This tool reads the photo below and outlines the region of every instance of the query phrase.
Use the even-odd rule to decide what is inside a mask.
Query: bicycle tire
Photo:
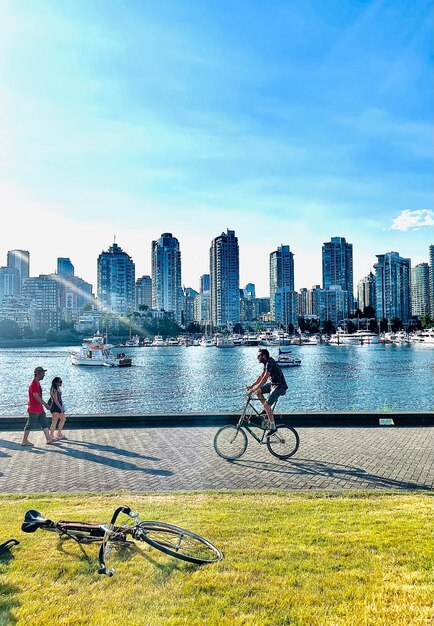
[[[215,435],[214,440],[214,448],[217,454],[222,458],[226,460],[235,460],[241,457],[246,450],[248,442],[246,433],[243,429],[233,425],[226,425],[219,429]]]
[[[296,453],[299,447],[300,440],[297,432],[294,428],[278,423],[276,432],[267,438],[266,444],[269,451],[272,455],[282,460],[288,459]]]
[[[223,557],[222,552],[210,542],[202,537],[180,527],[162,522],[152,521],[144,521],[139,523],[133,532],[134,538],[145,542],[164,553],[176,558],[192,563],[199,564],[214,563],[220,561]]]

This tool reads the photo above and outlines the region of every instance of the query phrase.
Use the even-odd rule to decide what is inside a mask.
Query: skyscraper
[[[0,301],[6,298],[16,297],[20,296],[21,290],[21,278],[20,273],[18,268],[8,266],[10,267],[0,267]]]
[[[136,284],[135,290],[136,296],[136,307],[138,310],[140,306],[147,306],[150,310],[152,307],[152,281],[151,276],[145,275],[137,279]]]
[[[322,265],[323,289],[329,289],[335,286],[340,286],[342,291],[346,292],[348,300],[347,314],[351,312],[353,308],[354,295],[353,290],[353,248],[352,244],[347,243],[345,238],[341,237],[332,237],[330,242],[324,242],[322,249]]]
[[[412,315],[420,317],[425,314],[429,314],[430,310],[429,267],[428,263],[420,263],[411,269],[411,288],[412,310]]]
[[[172,312],[176,321],[180,324],[182,320],[183,296],[181,277],[181,254],[178,240],[169,233],[163,233],[159,239],[152,242],[152,305],[153,309],[161,310],[162,309],[167,312]]]
[[[74,274],[74,266],[69,258],[65,258],[59,257],[57,260],[57,275],[63,278],[68,281],[72,281]]]
[[[23,282],[29,278],[29,271],[30,255],[28,251],[22,250],[13,250],[7,252],[7,267],[14,267],[18,269],[20,273],[21,282]]]
[[[204,274],[200,276],[200,293],[209,292],[210,290],[210,275],[208,274]]]
[[[376,283],[374,274],[371,271],[368,275],[360,280],[357,286],[358,298],[358,306],[362,313],[365,307],[369,306],[376,310]]]
[[[118,315],[128,315],[132,313],[134,308],[135,292],[135,266],[131,257],[117,244],[114,243],[109,247],[108,251],[104,251],[99,255],[97,263],[97,293],[99,304],[103,309]]]
[[[432,318],[434,319],[434,245],[429,245],[429,282],[430,304],[430,313]]]
[[[290,250],[289,245],[282,245],[271,253],[269,259],[270,304],[271,318],[278,323],[288,324],[287,319],[281,319],[282,314],[286,318],[283,310],[280,305],[279,312],[277,315],[276,306],[276,294],[277,290],[285,289],[285,293],[290,293],[294,292],[294,255]],[[282,299],[283,290],[279,297],[279,304],[287,301],[292,303],[292,295],[289,301],[287,295]]]
[[[60,305],[64,315],[70,316],[77,307],[77,301],[76,288],[74,282],[74,267],[69,258],[61,258],[60,256],[57,260],[57,277],[60,287]]]
[[[408,258],[401,258],[398,252],[390,252],[383,254],[377,255],[378,262],[374,266],[375,270],[376,286],[377,317],[380,318],[390,319],[395,317],[400,319],[404,323],[408,323],[411,313],[411,290],[410,286],[411,274],[411,260]]]
[[[212,240],[210,251],[210,291],[211,321],[213,325],[218,327],[238,323],[240,319],[239,265],[239,254],[238,239],[235,235],[235,231],[229,229],[224,233]]]

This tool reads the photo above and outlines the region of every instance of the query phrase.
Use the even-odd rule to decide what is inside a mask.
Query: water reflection
[[[238,411],[242,405],[245,386],[253,381],[261,371],[256,359],[256,349],[246,347],[229,350],[194,347],[130,349],[134,365],[130,368],[89,368],[72,366],[69,361],[70,348],[0,349],[0,414],[25,414],[27,398],[27,386],[36,365],[43,365],[48,370],[42,385],[47,398],[52,377],[62,376],[65,401],[70,413],[94,413],[209,412]],[[284,370],[289,388],[287,395],[279,401],[280,408],[286,411],[383,410],[432,410],[434,393],[434,351],[420,346],[321,346],[293,346],[292,353],[302,359],[302,367]]]

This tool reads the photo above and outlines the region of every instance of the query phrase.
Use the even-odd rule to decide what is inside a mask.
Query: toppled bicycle
[[[270,433],[270,424],[260,405],[260,411],[253,403],[259,399],[247,393],[245,400],[244,408],[236,425],[226,425],[219,429],[214,438],[214,448],[218,455],[226,460],[237,460],[245,453],[248,443],[247,433],[253,437],[259,444],[266,445],[272,455],[282,460],[286,460],[295,454],[298,450],[300,441],[298,433],[294,428],[281,423],[276,425],[276,430]]]
[[[178,559],[197,564],[206,564],[218,562],[223,558],[222,552],[210,542],[202,537],[180,527],[162,522],[154,521],[140,521],[138,513],[134,513],[128,506],[120,506],[115,510],[109,524],[104,525],[96,523],[61,521],[56,522],[43,518],[39,512],[34,510],[27,511],[21,528],[23,532],[32,533],[39,529],[57,533],[61,539],[71,538],[80,544],[100,543],[98,574],[114,575],[114,569],[107,568],[107,561],[114,547],[127,547],[135,544],[128,537],[136,541],[143,541],[162,552]],[[126,523],[115,525],[118,517],[122,513],[130,518]]]

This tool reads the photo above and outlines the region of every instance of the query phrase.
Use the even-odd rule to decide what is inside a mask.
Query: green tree
[[[429,314],[424,314],[421,319],[421,325],[423,329],[431,328],[434,327],[434,317]]]
[[[373,307],[369,305],[363,308],[363,317],[366,318],[376,318],[376,313]]]
[[[14,339],[21,338],[22,334],[20,328],[16,322],[8,319],[3,319],[5,320],[0,320],[0,337],[6,339]]]
[[[402,329],[403,327],[403,325],[402,320],[396,317],[392,317],[390,321],[391,323],[391,328],[393,332],[395,332]]]
[[[347,332],[351,334],[355,333],[357,329],[355,324],[354,323],[354,322],[349,319],[347,322],[346,326],[347,328]]]
[[[33,337],[34,333],[34,332],[31,326],[29,325],[25,325],[22,330],[22,334],[24,338],[29,338]]]
[[[326,334],[331,334],[335,333],[335,328],[331,320],[325,320],[325,321],[323,325],[323,333]]]

